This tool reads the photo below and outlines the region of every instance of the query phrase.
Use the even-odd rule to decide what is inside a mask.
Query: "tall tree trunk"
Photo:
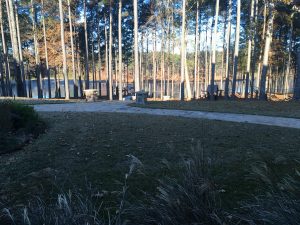
[[[110,9],[109,28],[109,100],[113,100],[113,92],[112,87],[113,83],[112,78],[112,69],[113,71],[112,64],[112,24],[113,26],[112,18],[113,20],[112,11],[112,0],[110,0]]]
[[[233,71],[233,75],[232,92],[232,96],[233,98],[236,94],[237,73],[238,68],[239,52],[240,34],[240,27],[241,9],[241,0],[237,0],[237,21],[236,25],[235,42],[234,60],[233,65],[234,63]]]
[[[37,17],[35,7],[33,1],[34,0],[31,0],[31,6],[32,22],[33,36],[34,40],[35,64],[35,72],[37,79],[38,98],[43,98],[42,81],[41,71],[40,68],[40,64],[39,49],[37,36],[36,25],[36,21]]]
[[[164,92],[163,90],[165,86],[164,84],[165,78],[165,39],[164,41],[165,37],[164,26],[162,28],[162,32],[161,49],[161,91],[160,96],[161,94],[161,99],[163,99]]]
[[[270,16],[266,33],[266,37],[265,44],[263,60],[263,67],[261,76],[260,89],[259,99],[262,100],[267,100],[266,85],[266,80],[268,71],[269,63],[269,54],[272,40],[273,30],[273,24],[274,18],[273,7],[274,7],[272,3],[269,5]]]
[[[156,66],[156,39],[157,41],[156,36],[156,25],[155,28],[153,31],[153,42],[155,43],[152,43],[153,47],[153,53],[152,57],[153,63],[153,72],[152,70],[153,78],[153,97],[155,101],[156,97],[156,76],[157,78],[156,69],[157,71]]]
[[[119,11],[118,28],[118,36],[119,45],[118,43],[119,51],[119,77],[118,75],[119,83],[119,100],[122,101],[123,97],[123,92],[122,75],[122,41],[122,0],[119,0]]]
[[[254,4],[254,0],[251,0],[251,5],[250,22],[250,30],[248,40],[248,48],[247,63],[246,80],[245,95],[245,99],[249,98],[248,97],[249,84],[250,70],[251,66],[252,52],[252,47],[253,37],[252,33],[255,31],[253,31],[254,17],[254,9],[255,5]]]
[[[215,17],[215,21],[214,32],[212,42],[212,56],[211,73],[210,90],[210,99],[213,100],[214,100],[214,94],[215,76],[216,58],[216,41],[218,28],[218,24],[219,8],[219,0],[216,0]],[[218,93],[215,94],[218,95]]]
[[[67,69],[67,65],[66,50],[65,45],[64,28],[64,17],[62,4],[62,0],[59,0],[59,6],[60,18],[61,36],[62,53],[63,63],[63,73],[64,77],[65,91],[65,99],[70,99],[69,88],[69,83]]]
[[[185,93],[184,89],[185,85],[184,86],[185,76],[185,55],[186,57],[185,50],[185,44],[186,20],[186,0],[182,0],[182,26],[181,31],[182,29],[181,36],[181,71],[180,88],[180,100],[183,101],[184,101]]]
[[[255,77],[255,73],[256,57],[256,53],[258,37],[258,28],[257,24],[258,18],[258,0],[255,0],[255,5],[253,27],[252,32],[254,29],[254,36],[255,38],[253,50],[253,56],[251,64],[251,71],[252,69],[251,76],[251,99],[254,98],[254,93]],[[254,27],[255,26],[257,27]]]
[[[296,100],[300,100],[300,47],[298,47],[297,52],[297,60],[296,64],[297,68],[297,72],[295,80],[294,90],[294,94],[293,99]]]
[[[45,19],[44,2],[44,0],[41,1],[42,7],[42,20],[43,28],[44,44],[45,54],[46,70],[48,82],[48,88],[49,98],[53,97],[51,95],[51,86],[50,73],[48,57],[48,53],[47,40],[46,32]]]
[[[18,9],[18,1],[15,1],[14,4],[15,8],[16,22],[17,35],[19,51],[19,55],[20,61],[19,63],[21,75],[21,80],[23,84],[23,88],[22,92],[24,97],[27,97],[27,89],[26,84],[25,73],[23,57],[22,47],[21,40],[19,24]]]
[[[6,41],[4,32],[3,21],[3,17],[2,4],[0,4],[0,20],[1,34],[2,44],[3,56],[5,64],[5,72],[6,80],[5,78],[6,84],[6,88],[7,94],[8,96],[12,96],[11,78],[10,72],[10,68],[8,56],[7,49]]]
[[[109,99],[109,75],[108,60],[108,40],[107,29],[107,25],[106,16],[105,19],[105,28],[104,26],[105,32],[105,64],[106,80],[106,88],[107,96]]]
[[[267,21],[267,4],[266,0],[264,0],[264,7],[263,16],[264,20],[263,25],[262,37],[261,40],[263,41],[265,40]],[[261,69],[261,62],[263,55],[263,48],[261,48],[259,56],[259,61],[258,59],[259,63],[257,69],[257,87],[259,90],[260,86],[261,72],[262,72]]]
[[[71,11],[70,0],[67,0],[68,6],[68,12],[69,22],[70,36],[72,60],[72,70],[73,84],[74,98],[78,98],[78,84],[76,75],[75,62],[74,44],[73,33],[73,28],[72,15]]]
[[[100,18],[97,25],[97,31],[98,39],[97,37],[98,45],[98,58],[99,74],[99,92],[101,98],[102,95],[102,69],[102,65],[101,58],[102,60],[101,53],[101,42],[100,25]]]
[[[88,41],[87,20],[87,16],[86,1],[88,0],[83,0],[84,6],[84,25],[85,41],[85,89],[89,89],[89,46]]]
[[[231,26],[232,8],[232,0],[229,0],[228,5],[227,25],[226,43],[226,57],[225,74],[226,79],[225,82],[225,92],[224,94],[227,99],[229,96],[229,72],[230,54],[230,44]]]
[[[134,74],[135,92],[141,91],[140,90],[139,71],[139,66],[138,43],[138,9],[137,0],[133,0],[134,14],[134,64],[135,70]]]
[[[292,56],[291,58],[292,51],[293,35],[293,19],[291,22],[289,34],[289,43],[288,56],[288,60],[285,73],[285,77],[284,88],[285,99],[288,99],[289,89],[289,82],[290,68],[291,62]]]
[[[20,68],[20,56],[19,51],[16,25],[16,21],[14,9],[14,4],[13,0],[6,0],[6,6],[8,17],[9,26],[10,34],[11,39],[13,56],[14,68],[14,73],[17,85],[17,94],[20,96],[24,96],[24,88],[22,80],[22,76]]]
[[[195,100],[198,96],[196,96],[197,90],[197,85],[198,67],[198,54],[199,36],[199,17],[199,1],[197,1],[196,5],[196,18],[195,35],[195,49],[194,66],[194,87],[193,94]]]

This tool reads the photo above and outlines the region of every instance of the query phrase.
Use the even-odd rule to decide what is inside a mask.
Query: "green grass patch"
[[[151,101],[144,105],[131,104],[131,106],[147,108],[152,108],[186,110],[197,111],[218,112],[229,113],[248,114],[255,115],[276,116],[281,117],[300,118],[300,102],[296,102],[292,101],[288,102],[278,101],[279,102],[271,101],[259,101],[255,100],[251,101],[239,100],[220,100],[216,101],[198,100],[197,100],[187,102],[183,101],[167,101],[163,102],[159,101]]]
[[[0,200],[13,204],[21,204],[34,195],[39,195],[46,199],[54,193],[76,187],[76,190],[84,190],[90,184],[96,189],[110,193],[121,190],[125,174],[129,171],[128,155],[133,155],[143,162],[142,172],[130,177],[128,183],[131,201],[143,200],[145,192],[155,194],[158,181],[166,176],[177,178],[182,169],[181,162],[183,158],[191,157],[193,151],[204,150],[204,158],[208,158],[212,165],[212,174],[219,189],[223,190],[221,197],[225,208],[234,208],[239,201],[247,199],[261,192],[262,184],[251,179],[252,167],[262,161],[267,163],[273,174],[272,178],[275,182],[281,177],[294,173],[295,169],[299,166],[295,160],[299,158],[299,142],[300,130],[256,125],[192,119],[143,115],[96,113],[44,113],[40,115],[48,124],[49,130],[37,140],[23,149],[25,150],[9,155],[0,156]],[[171,170],[166,168],[166,160],[170,165]],[[109,198],[109,202],[114,201],[113,197]]]

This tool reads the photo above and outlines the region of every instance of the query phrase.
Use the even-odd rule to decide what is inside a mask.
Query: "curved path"
[[[157,109],[131,107],[125,102],[115,102],[103,101],[105,102],[83,103],[54,104],[36,105],[34,106],[35,110],[39,112],[108,112],[123,113],[146,114],[164,116],[176,116],[181,117],[202,119],[217,120],[235,122],[257,124],[290,128],[300,129],[300,119],[289,118],[275,117],[266,116],[250,115],[241,114],[223,113],[212,112],[190,111],[179,110]]]

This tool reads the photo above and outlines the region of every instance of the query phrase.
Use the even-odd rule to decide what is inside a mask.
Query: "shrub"
[[[44,130],[45,126],[43,122],[39,118],[37,114],[32,107],[23,104],[10,101],[0,102],[0,154],[9,152],[20,148],[33,137],[36,137]]]

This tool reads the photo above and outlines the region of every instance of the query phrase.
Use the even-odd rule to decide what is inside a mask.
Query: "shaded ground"
[[[300,102],[269,101],[268,102],[260,101],[245,101],[241,100],[229,101],[224,100],[214,101],[198,100],[200,101],[181,102],[183,101],[167,101],[169,102],[152,101],[148,102],[148,104],[144,106],[133,104],[131,106],[150,108],[173,109],[184,110],[201,111],[214,112],[235,113],[256,115],[275,116],[285,117],[300,118]]]
[[[47,121],[49,128],[46,133],[33,143],[29,145],[22,151],[7,155],[0,156],[0,202],[12,202],[20,204],[34,195],[44,195],[46,200],[52,193],[75,186],[84,189],[90,182],[93,187],[110,193],[121,190],[124,175],[128,170],[128,159],[127,155],[131,154],[139,158],[143,163],[142,174],[135,174],[129,181],[129,189],[132,194],[132,200],[141,199],[143,190],[152,193],[156,191],[157,181],[166,175],[177,176],[180,170],[179,163],[182,157],[191,157],[193,147],[197,151],[204,150],[205,156],[211,159],[213,171],[218,187],[224,190],[223,197],[225,207],[233,207],[238,201],[253,197],[249,195],[258,193],[262,186],[250,179],[251,168],[257,161],[265,161],[273,171],[274,179],[294,172],[297,165],[295,161],[300,155],[300,144],[299,140],[300,130],[206,120],[126,114],[88,113],[41,113],[42,118]],[[166,171],[165,158],[173,168],[172,173]],[[196,147],[199,143],[202,147]]]

